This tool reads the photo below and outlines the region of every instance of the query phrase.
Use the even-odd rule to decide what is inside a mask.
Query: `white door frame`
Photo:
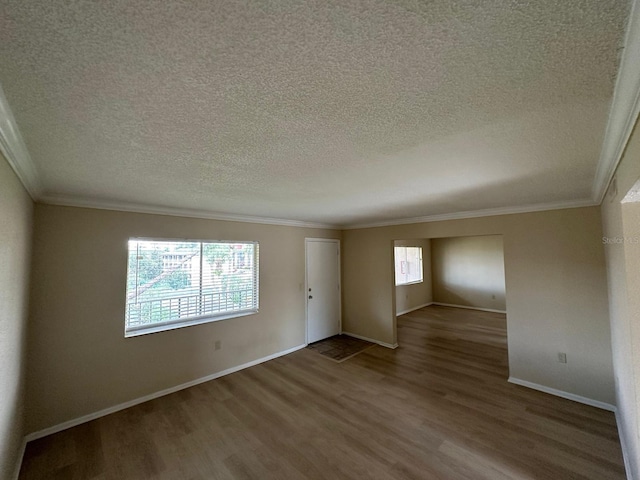
[[[337,244],[338,253],[337,257],[338,267],[338,287],[339,293],[338,297],[339,317],[339,333],[343,334],[342,325],[342,305],[341,300],[342,296],[341,281],[341,245],[339,239],[317,238],[306,237],[305,240],[305,285],[304,289],[305,301],[305,345],[308,345],[309,320],[308,301],[309,297],[308,284],[308,267],[307,263],[308,247],[308,242],[320,242],[333,243]]]

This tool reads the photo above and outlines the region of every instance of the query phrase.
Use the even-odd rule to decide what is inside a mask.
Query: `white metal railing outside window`
[[[258,288],[258,242],[214,242],[155,240],[134,238],[129,240],[125,322],[125,336],[134,336],[256,313],[259,307]]]

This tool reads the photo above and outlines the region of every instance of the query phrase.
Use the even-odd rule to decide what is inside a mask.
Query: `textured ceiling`
[[[0,81],[48,197],[63,195],[96,202],[114,202],[339,224],[349,224],[486,209],[589,199],[608,116],[629,5],[627,1],[606,0],[470,1],[327,0],[311,1],[123,1],[1,0],[0,5]]]

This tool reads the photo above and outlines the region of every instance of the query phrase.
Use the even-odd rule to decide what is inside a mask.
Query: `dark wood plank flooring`
[[[28,444],[19,479],[190,479],[464,479],[468,480],[533,479],[625,479],[614,414],[507,383],[508,374],[505,317],[500,314],[431,306],[398,318],[400,348],[393,350],[375,346],[345,362],[333,363],[306,349],[254,367],[110,415]]]

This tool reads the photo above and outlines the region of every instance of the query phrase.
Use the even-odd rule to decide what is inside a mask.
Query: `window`
[[[395,260],[395,282],[396,286],[423,282],[422,248],[418,247],[397,246],[394,248]]]
[[[128,245],[128,266],[126,295],[125,336],[129,337],[203,323],[257,313],[258,309],[258,242],[207,242],[130,239]]]

